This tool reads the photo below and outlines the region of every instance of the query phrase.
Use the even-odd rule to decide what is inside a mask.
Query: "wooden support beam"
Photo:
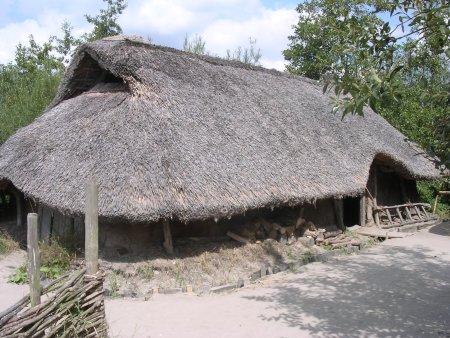
[[[359,222],[360,226],[365,226],[366,224],[366,198],[364,193],[360,198]]]
[[[16,202],[16,224],[18,227],[22,227],[23,223],[23,205],[21,193],[14,188],[11,192]]]
[[[169,255],[173,255],[174,253],[172,237],[171,233],[170,222],[169,220],[165,220],[163,221],[163,225],[164,241],[163,246],[166,251]]]
[[[97,273],[98,269],[98,196],[98,185],[95,180],[91,179],[87,184],[86,191],[85,216],[85,249],[86,271],[87,275],[93,275]]]
[[[373,168],[374,176],[373,174],[374,180],[374,192],[373,196],[374,212],[375,222],[377,226],[380,226],[380,219],[378,210],[377,199],[377,193],[378,189],[377,184],[377,168],[376,164]]]
[[[40,304],[41,289],[40,284],[40,254],[38,244],[38,215],[35,213],[29,213],[27,219],[27,241],[28,263],[28,274],[30,290],[30,297],[31,307],[33,307]]]
[[[50,242],[52,231],[52,220],[53,214],[51,209],[47,207],[43,207],[42,210],[42,215],[39,220],[40,226],[40,240],[48,245]]]
[[[400,184],[402,196],[404,203],[410,203],[410,199],[407,193],[405,185],[405,180],[401,178],[400,179]]]
[[[333,199],[334,208],[335,216],[336,221],[338,226],[341,230],[345,230],[345,228],[343,216],[343,200],[341,199]]]

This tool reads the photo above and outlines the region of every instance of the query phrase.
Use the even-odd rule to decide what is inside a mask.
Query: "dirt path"
[[[105,304],[112,337],[316,337],[450,337],[450,223],[444,223],[406,238],[386,241],[379,246],[357,256],[342,257],[333,262],[310,264],[297,273],[269,276],[258,285],[246,288],[229,294],[200,297],[177,295],[170,296],[158,295],[148,301],[110,300]]]
[[[18,301],[27,294],[29,290],[27,285],[19,285],[8,283],[7,282],[9,276],[15,273],[16,269],[24,263],[26,256],[26,252],[22,250],[18,250],[6,256],[0,256],[0,311],[4,310]]]

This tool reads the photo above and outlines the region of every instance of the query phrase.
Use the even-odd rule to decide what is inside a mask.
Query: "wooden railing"
[[[421,222],[426,222],[437,219],[437,216],[428,211],[426,211],[431,209],[430,205],[425,203],[409,203],[407,204],[398,205],[390,206],[378,206],[374,211],[378,216],[380,220],[380,227],[385,228],[391,228]]]

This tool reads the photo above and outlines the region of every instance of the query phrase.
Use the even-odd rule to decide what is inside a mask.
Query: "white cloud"
[[[277,4],[277,9],[270,9],[259,0],[248,0],[244,2],[240,0],[128,0],[128,6],[119,20],[125,34],[133,34],[152,37],[155,43],[180,48],[185,34],[200,34],[206,42],[207,49],[218,56],[225,56],[227,48],[233,50],[238,46],[245,47],[249,46],[249,36],[256,40],[256,47],[261,49],[263,65],[270,68],[284,69],[282,50],[286,49],[288,42],[287,38],[292,32],[292,26],[298,21],[298,14],[294,8],[284,8]],[[105,7],[101,1],[80,0],[76,4],[72,2],[61,2],[57,0],[42,0],[46,6],[35,6],[33,1],[18,0],[16,13],[8,6],[9,19],[15,15],[19,18],[0,27],[0,63],[11,61],[14,56],[15,47],[19,42],[26,43],[29,34],[33,34],[38,42],[45,42],[50,35],[60,34],[60,26],[65,18],[75,27],[74,33],[79,34],[91,29],[84,19],[84,14],[96,15],[100,7]],[[32,14],[30,7],[24,6],[31,2]]]
[[[163,35],[173,34],[182,31],[186,31],[194,21],[195,17],[194,13],[190,11],[175,1],[155,0],[150,1],[143,1],[130,3],[120,19],[120,23],[125,31],[147,31],[147,35],[155,31]]]
[[[288,46],[288,37],[292,32],[292,26],[299,20],[295,10],[285,9],[272,10],[266,9],[261,9],[260,13],[246,20],[239,21],[235,20],[220,20],[213,22],[205,28],[201,34],[207,43],[207,48],[218,55],[224,55],[227,49],[232,49],[238,46],[249,46],[249,38],[256,39],[256,47],[260,48],[263,56],[262,63],[264,66],[271,67],[278,69],[284,69],[283,57],[281,53]]]

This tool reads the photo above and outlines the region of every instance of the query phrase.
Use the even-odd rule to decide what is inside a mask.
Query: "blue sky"
[[[199,33],[206,42],[206,48],[211,52],[218,55],[225,55],[227,49],[234,49],[238,46],[248,46],[249,36],[256,40],[256,45],[261,49],[263,65],[269,68],[284,69],[284,61],[281,53],[287,46],[292,27],[298,20],[298,14],[295,10],[298,1],[286,0],[245,0],[127,0],[128,6],[119,20],[125,34],[139,35],[152,38],[153,43],[181,48],[185,34],[192,36]],[[95,15],[105,4],[100,0],[79,0],[75,1],[49,0],[32,1],[28,0],[0,0],[0,37],[0,63],[7,63],[13,59],[15,47],[19,42],[25,43],[29,34],[33,34],[37,42],[43,42],[51,35],[59,35],[62,21],[67,20],[74,26],[76,35],[91,30],[84,18],[84,14]]]

